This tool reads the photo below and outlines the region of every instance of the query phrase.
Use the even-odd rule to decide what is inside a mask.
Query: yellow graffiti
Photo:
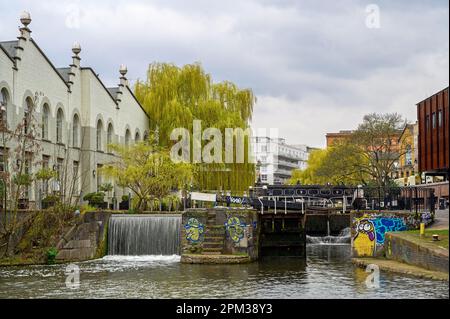
[[[356,234],[353,240],[353,247],[355,251],[358,256],[373,256],[375,252],[376,246],[376,236],[375,229],[373,224],[368,218],[363,218],[358,221],[356,229]]]

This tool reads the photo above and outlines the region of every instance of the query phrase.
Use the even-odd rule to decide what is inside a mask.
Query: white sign
[[[191,195],[191,200],[207,201],[211,202],[215,202],[216,200],[216,194],[204,193],[196,192],[192,192]]]

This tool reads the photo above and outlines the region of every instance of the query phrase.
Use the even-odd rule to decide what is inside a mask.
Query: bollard
[[[424,237],[425,233],[425,223],[420,223],[420,237]]]

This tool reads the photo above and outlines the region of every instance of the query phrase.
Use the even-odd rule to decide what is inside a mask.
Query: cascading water
[[[328,235],[320,237],[316,236],[306,236],[306,242],[309,244],[349,244],[351,241],[351,230],[349,227],[344,229],[340,232],[338,236],[333,236],[329,235],[329,229],[328,231]]]
[[[109,221],[108,236],[108,254],[111,255],[179,255],[180,239],[181,216],[168,215],[112,215]]]

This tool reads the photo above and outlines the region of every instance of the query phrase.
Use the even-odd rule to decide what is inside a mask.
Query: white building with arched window
[[[122,65],[119,70],[119,83],[117,87],[107,88],[92,68],[82,65],[80,56],[81,48],[76,42],[72,48],[72,59],[68,67],[56,68],[31,36],[31,31],[28,26],[31,21],[29,14],[25,12],[21,18],[22,26],[17,40],[0,42],[0,125],[11,131],[23,120],[32,103],[36,103],[34,108],[39,122],[39,137],[41,144],[40,154],[34,154],[34,158],[41,159],[42,165],[58,171],[69,171],[74,176],[78,176],[75,194],[76,200],[88,193],[99,190],[99,182],[107,181],[99,177],[98,168],[116,159],[109,149],[107,144],[116,143],[129,144],[134,142],[132,132],[136,132],[134,136],[137,141],[148,134],[148,116],[133,94],[126,77],[127,69]],[[42,186],[35,182],[30,188],[28,200],[32,207],[40,207],[43,191]],[[115,189],[105,197],[111,202],[114,195],[119,202],[124,190],[111,181]],[[1,153],[14,148],[14,139],[4,146],[0,146]],[[7,170],[13,163],[1,161],[0,170]],[[32,165],[28,169],[35,172],[41,168]],[[55,190],[59,185],[49,185]]]

